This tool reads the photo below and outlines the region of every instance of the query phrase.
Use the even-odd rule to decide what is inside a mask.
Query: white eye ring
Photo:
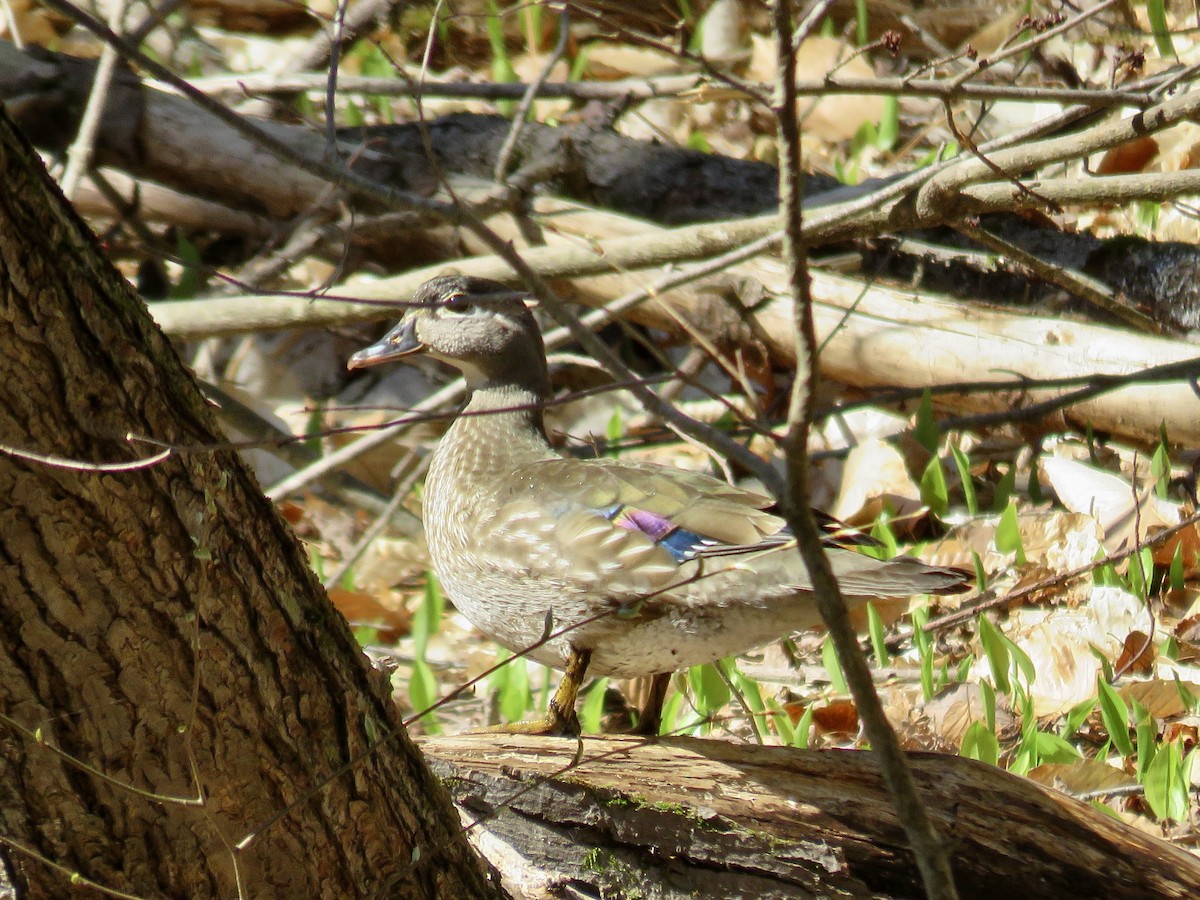
[[[452,295],[444,301],[444,308],[449,311],[455,313],[463,313],[469,311],[472,306],[467,294],[459,292]]]

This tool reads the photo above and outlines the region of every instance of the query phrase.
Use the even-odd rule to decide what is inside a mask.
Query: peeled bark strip
[[[535,896],[547,884],[570,885],[581,896],[813,898],[820,897],[921,897],[920,882],[872,755],[866,752],[813,751],[731,744],[720,740],[599,737],[577,740],[508,735],[468,735],[422,740],[422,749],[469,819],[483,820],[473,834],[479,848],[515,875],[507,884],[517,896]],[[974,900],[1024,898],[1179,898],[1200,896],[1200,861],[1191,855],[1122,824],[1082,803],[996,768],[958,757],[924,753],[910,755],[918,785],[937,827],[951,840],[954,872],[960,894]]]
[[[386,679],[372,670],[307,564],[305,553],[235,454],[202,449],[221,440],[212,415],[170,345],[67,206],[31,151],[0,110],[0,444],[41,458],[0,451],[0,846],[25,897],[65,896],[73,876],[141,897],[494,897],[460,832],[450,803],[402,731]],[[192,449],[130,471],[88,471],[47,458],[111,464],[151,457],[161,445],[127,440],[129,433]],[[155,798],[198,796],[197,806]],[[338,770],[375,747],[345,775]],[[42,741],[92,768],[72,764]],[[256,839],[241,852],[232,845],[253,835]],[[264,826],[294,802],[286,817]]]

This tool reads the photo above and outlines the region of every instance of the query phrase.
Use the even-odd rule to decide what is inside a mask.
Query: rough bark
[[[453,808],[400,727],[387,679],[372,670],[306,564],[305,553],[234,452],[204,450],[220,440],[213,417],[166,339],[72,213],[25,142],[0,113],[0,445],[0,690],[0,840],[18,883],[31,898],[72,894],[71,876],[139,896],[234,897],[478,897],[495,895],[458,830]],[[45,457],[110,464],[151,456],[160,446],[126,438],[132,434],[186,449],[131,471],[95,471],[66,466]],[[198,797],[192,805],[166,799]]]
[[[475,735],[424,739],[421,746],[436,771],[445,778],[468,820],[480,819],[474,838],[484,852],[501,861],[513,895],[534,897],[553,885],[570,884],[579,896],[634,896],[656,899],[704,896],[771,898],[836,897],[921,897],[920,881],[871,753],[748,746],[713,740],[613,737],[578,740]],[[958,757],[924,753],[910,755],[919,787],[938,829],[950,838],[954,872],[960,895],[972,898],[1179,898],[1200,896],[1200,861],[1175,847],[1122,824],[1082,803],[999,769]]]

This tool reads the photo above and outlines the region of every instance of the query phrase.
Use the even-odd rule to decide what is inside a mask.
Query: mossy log
[[[425,739],[422,751],[454,795],[478,849],[500,870],[513,896],[723,897],[921,897],[919,878],[873,756],[870,752],[819,751],[740,745],[718,740],[591,737],[580,740],[491,734]],[[978,898],[1200,897],[1200,861],[1186,852],[1125,825],[1079,801],[993,767],[962,758],[933,754],[912,754],[916,778],[938,828],[949,842],[960,896]]]

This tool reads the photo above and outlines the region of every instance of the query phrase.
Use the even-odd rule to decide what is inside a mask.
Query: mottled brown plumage
[[[575,460],[561,457],[549,444],[542,424],[542,407],[551,392],[538,325],[517,292],[495,282],[452,275],[427,282],[416,292],[416,305],[384,339],[352,357],[351,367],[371,365],[422,351],[463,371],[471,394],[467,406],[436,447],[424,489],[424,522],[433,566],[453,603],[483,632],[515,652],[539,644],[549,620],[554,631],[571,630],[534,648],[528,656],[568,672],[545,727],[571,729],[575,691],[585,671],[619,677],[658,675],[742,652],[795,631],[820,625],[808,575],[781,519],[766,510],[771,501],[700,473],[614,459]],[[881,561],[843,547],[830,547],[830,560],[850,604],[859,605],[870,598],[959,591],[968,577],[962,570],[929,566],[908,557]]]

